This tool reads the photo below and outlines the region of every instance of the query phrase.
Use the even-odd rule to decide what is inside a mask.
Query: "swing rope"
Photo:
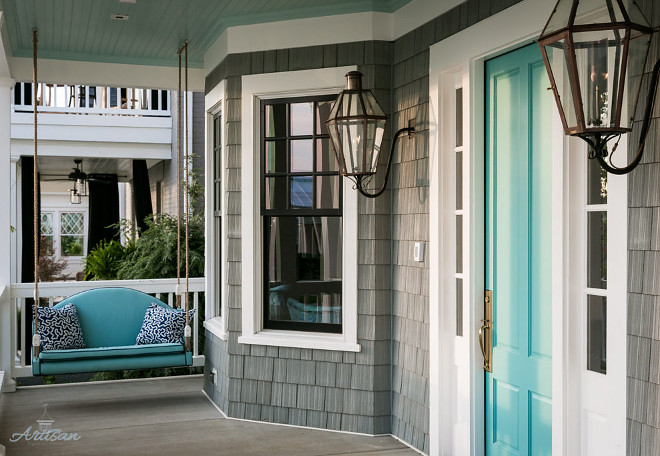
[[[180,263],[181,237],[181,159],[182,151],[181,136],[182,112],[181,107],[182,89],[182,52],[185,52],[185,92],[183,96],[186,113],[184,122],[185,134],[185,159],[184,178],[186,183],[185,192],[186,203],[185,218],[185,272],[186,286],[184,303],[185,319],[185,328],[184,333],[186,350],[190,349],[191,330],[188,310],[189,306],[189,211],[190,207],[188,190],[189,176],[188,165],[189,161],[188,136],[188,101],[187,97],[188,87],[188,45],[187,40],[178,51],[178,94],[177,175],[177,279],[176,302],[177,307],[181,309],[181,267]],[[39,326],[37,311],[39,303],[39,293],[38,289],[39,275],[39,240],[40,236],[39,191],[38,173],[37,122],[37,31],[36,27],[33,31],[33,69],[32,76],[33,134],[33,186],[34,276],[34,300],[33,317],[34,331],[32,342],[34,359],[38,359],[40,348]]]
[[[178,50],[179,69],[178,88],[178,148],[177,159],[178,163],[177,176],[177,200],[178,208],[177,231],[177,288],[179,291],[177,294],[177,305],[181,307],[180,284],[181,273],[180,269],[181,219],[181,163],[182,148],[181,139],[181,129],[182,105],[185,112],[183,121],[184,135],[184,155],[183,164],[185,187],[185,209],[184,213],[185,233],[185,297],[184,301],[185,323],[185,328],[184,332],[186,349],[189,350],[191,341],[191,332],[189,311],[189,223],[190,201],[188,188],[189,182],[189,152],[188,123],[189,119],[188,110],[188,42],[186,41]],[[184,53],[184,88],[183,95],[181,92],[182,76],[181,78],[182,62],[182,53]]]
[[[40,340],[38,330],[38,320],[37,311],[39,303],[39,293],[38,289],[39,273],[39,240],[40,230],[39,221],[41,217],[38,213],[39,205],[38,168],[37,135],[37,32],[36,27],[33,31],[33,65],[32,80],[33,130],[33,228],[34,283],[34,301],[33,318],[35,330],[32,343],[33,347],[33,355],[36,360],[39,356]]]

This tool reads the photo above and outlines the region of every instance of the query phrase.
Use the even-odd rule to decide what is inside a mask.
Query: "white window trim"
[[[227,197],[225,189],[226,179],[225,142],[224,98],[225,94],[225,81],[223,80],[205,96],[205,117],[206,129],[205,148],[206,152],[205,163],[205,181],[206,195],[205,214],[207,222],[205,226],[205,259],[205,275],[207,279],[205,287],[205,316],[204,327],[210,332],[222,340],[227,340],[226,318],[227,312],[227,280],[226,276],[227,262],[227,233],[226,229]],[[220,111],[221,117],[221,169],[223,173],[221,184],[221,247],[220,270],[221,283],[219,284],[213,279],[217,277],[216,264],[217,241],[215,237],[216,219],[214,212],[214,166],[213,119]],[[220,298],[220,316],[214,316],[214,304]]]
[[[260,181],[260,100],[287,97],[338,94],[345,87],[345,75],[348,71],[357,70],[355,66],[242,76],[242,135],[241,190],[242,218],[241,222],[242,242],[242,334],[238,339],[238,343],[358,352],[361,348],[357,342],[357,269],[358,197],[349,180],[343,178],[343,242],[342,287],[342,334],[317,333],[264,329],[262,318],[263,313],[262,262],[261,250],[262,234],[259,185]]]

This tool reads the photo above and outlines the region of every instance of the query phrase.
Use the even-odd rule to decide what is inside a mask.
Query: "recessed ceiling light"
[[[128,15],[118,14],[112,14],[111,17],[112,20],[126,21],[130,18],[129,17]]]

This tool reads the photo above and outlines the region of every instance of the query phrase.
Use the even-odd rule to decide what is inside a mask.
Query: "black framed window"
[[[222,165],[222,144],[221,113],[219,112],[213,116],[213,163],[212,167],[213,173],[213,209],[215,249],[215,278],[215,301],[213,307],[215,317],[221,316],[222,270]]]
[[[261,101],[261,211],[263,242],[263,304],[264,328],[338,333],[342,331],[342,197],[341,180],[325,123],[335,96],[328,96],[266,100]]]

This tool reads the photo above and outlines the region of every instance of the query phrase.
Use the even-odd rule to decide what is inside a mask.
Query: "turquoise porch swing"
[[[39,306],[39,217],[38,210],[39,204],[38,179],[34,178],[34,294],[32,356],[32,372],[34,376],[104,371],[192,366],[190,313],[188,307],[189,299],[189,219],[189,200],[186,185],[185,236],[185,290],[184,309],[181,311],[181,274],[180,268],[181,232],[181,134],[178,130],[177,179],[178,220],[177,227],[177,270],[176,309],[145,293],[126,288],[99,288],[87,290],[71,296],[49,309]],[[33,138],[34,176],[38,176],[37,129],[37,30],[33,29]],[[182,53],[185,57],[185,94],[188,90],[188,45],[186,41],[178,50],[178,98],[181,99],[182,69]],[[188,130],[187,97],[184,95],[185,117],[185,145],[184,180],[188,183]],[[178,125],[181,125],[181,102],[178,106]]]

